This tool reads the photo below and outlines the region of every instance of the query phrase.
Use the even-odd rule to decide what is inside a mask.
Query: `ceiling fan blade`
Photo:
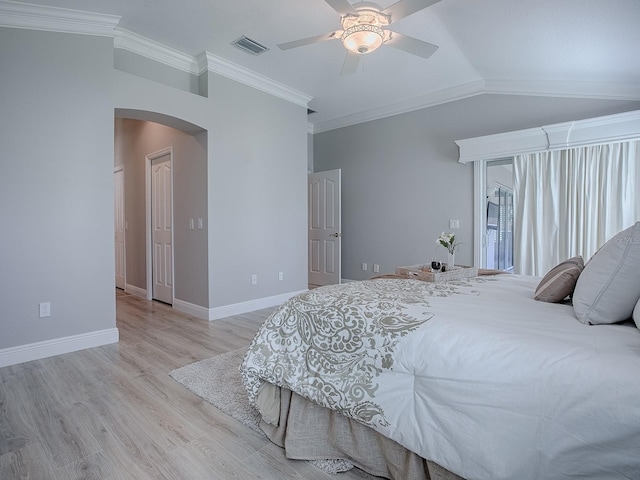
[[[387,15],[391,15],[391,23],[395,22],[402,18],[403,18],[419,11],[439,2],[441,0],[400,0],[383,10],[382,13]]]
[[[392,32],[391,38],[383,44],[399,49],[426,59],[435,53],[439,47],[430,43],[411,37],[402,35],[395,32]]]
[[[280,44],[276,45],[282,50],[285,50],[307,45],[317,43],[328,40],[339,38],[341,34],[341,31],[336,31],[325,34],[306,38]]]
[[[361,59],[362,55],[357,53],[355,53],[348,51],[345,58],[340,75],[348,75],[356,73],[360,64]]]
[[[347,0],[325,0],[333,9],[341,15],[345,15],[350,13],[353,14],[357,14],[356,10],[352,6]]]

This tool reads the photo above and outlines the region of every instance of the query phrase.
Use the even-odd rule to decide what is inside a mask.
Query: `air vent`
[[[244,51],[253,55],[259,55],[269,50],[267,47],[245,36],[242,36],[231,43],[236,47]]]

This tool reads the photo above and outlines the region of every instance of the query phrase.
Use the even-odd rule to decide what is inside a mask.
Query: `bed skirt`
[[[318,405],[286,389],[280,389],[280,412],[278,426],[261,421],[261,428],[272,442],[285,449],[287,458],[301,460],[343,459],[348,460],[359,468],[373,475],[395,480],[465,480],[433,462],[426,460],[372,429],[336,412]]]

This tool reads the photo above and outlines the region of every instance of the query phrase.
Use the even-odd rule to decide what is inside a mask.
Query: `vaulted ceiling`
[[[143,36],[194,57],[206,51],[313,97],[308,107],[318,112],[309,116],[309,122],[325,129],[484,93],[514,94],[631,100],[640,100],[640,0],[442,0],[393,24],[393,30],[439,46],[438,50],[427,60],[384,45],[364,58],[360,69],[353,75],[339,75],[346,53],[340,41],[333,40],[282,51],[277,44],[341,29],[340,16],[325,0],[32,0],[25,2],[121,16],[119,27]],[[243,34],[271,49],[265,53],[253,57],[230,44]],[[378,0],[380,7],[387,8],[395,0]]]

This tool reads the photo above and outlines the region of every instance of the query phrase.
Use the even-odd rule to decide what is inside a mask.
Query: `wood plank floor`
[[[356,469],[334,476],[320,471],[307,462],[288,460],[281,449],[259,434],[224,414],[171,379],[167,374],[172,370],[203,359],[248,345],[260,325],[273,309],[267,309],[212,322],[192,318],[158,302],[150,302],[117,290],[117,324],[120,334],[119,343],[8,367],[0,369],[0,479],[127,479],[274,479],[347,480],[376,478]]]

